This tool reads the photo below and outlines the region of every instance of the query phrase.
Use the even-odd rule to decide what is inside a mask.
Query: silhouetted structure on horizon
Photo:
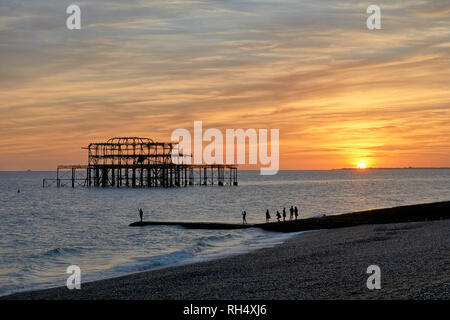
[[[129,137],[110,138],[107,142],[99,143],[92,143],[83,149],[88,149],[88,165],[61,165],[57,167],[56,179],[43,179],[43,187],[55,182],[58,187],[69,185],[73,187],[77,185],[92,187],[176,187],[198,185],[238,185],[237,178],[237,167],[230,165],[208,165],[176,164],[172,160],[173,143],[156,142],[149,138]],[[186,157],[181,153],[178,157]]]

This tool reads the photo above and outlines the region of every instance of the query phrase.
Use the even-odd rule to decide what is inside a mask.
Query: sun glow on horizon
[[[367,167],[368,166],[364,163],[358,163],[357,168],[360,169],[366,169]]]

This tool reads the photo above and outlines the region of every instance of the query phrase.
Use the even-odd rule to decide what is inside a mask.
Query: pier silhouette
[[[198,185],[238,186],[237,166],[220,164],[186,164],[180,159],[192,156],[179,153],[174,162],[172,155],[176,144],[164,142],[156,142],[149,138],[131,137],[117,137],[101,143],[92,143],[83,149],[88,149],[88,165],[61,165],[57,167],[56,179],[43,179],[43,187],[55,182],[57,187],[67,186],[104,187],[182,187]]]

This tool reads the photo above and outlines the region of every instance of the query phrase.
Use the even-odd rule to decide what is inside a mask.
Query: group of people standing
[[[290,216],[289,220],[297,220],[299,216],[299,211],[297,207],[298,206],[291,206],[289,210],[290,214]],[[280,222],[282,217],[285,222],[287,217],[286,208],[283,208],[282,213],[282,215],[277,209],[276,217],[278,222]],[[246,216],[247,214],[245,210],[243,210],[242,213],[243,224],[247,224]],[[266,211],[266,223],[270,222],[271,217],[269,212],[269,208]]]
[[[297,220],[299,215],[299,212],[297,206],[291,206],[289,210],[290,212],[290,216],[289,220],[294,220],[294,216],[296,221]],[[277,210],[276,216],[277,220],[277,222],[280,222],[282,217],[284,222],[285,221],[286,221],[287,214],[286,212],[286,208],[283,208],[282,213],[282,214]],[[268,209],[267,208],[266,215],[266,222],[270,222],[271,217]]]

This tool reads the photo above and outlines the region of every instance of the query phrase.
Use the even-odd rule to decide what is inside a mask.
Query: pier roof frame
[[[107,140],[107,142],[94,143],[90,143],[86,149],[88,149],[88,161],[89,165],[96,165],[125,164],[131,165],[142,164],[150,165],[155,164],[172,164],[172,152],[175,144],[166,142],[157,142],[150,138],[136,137],[115,137]]]

